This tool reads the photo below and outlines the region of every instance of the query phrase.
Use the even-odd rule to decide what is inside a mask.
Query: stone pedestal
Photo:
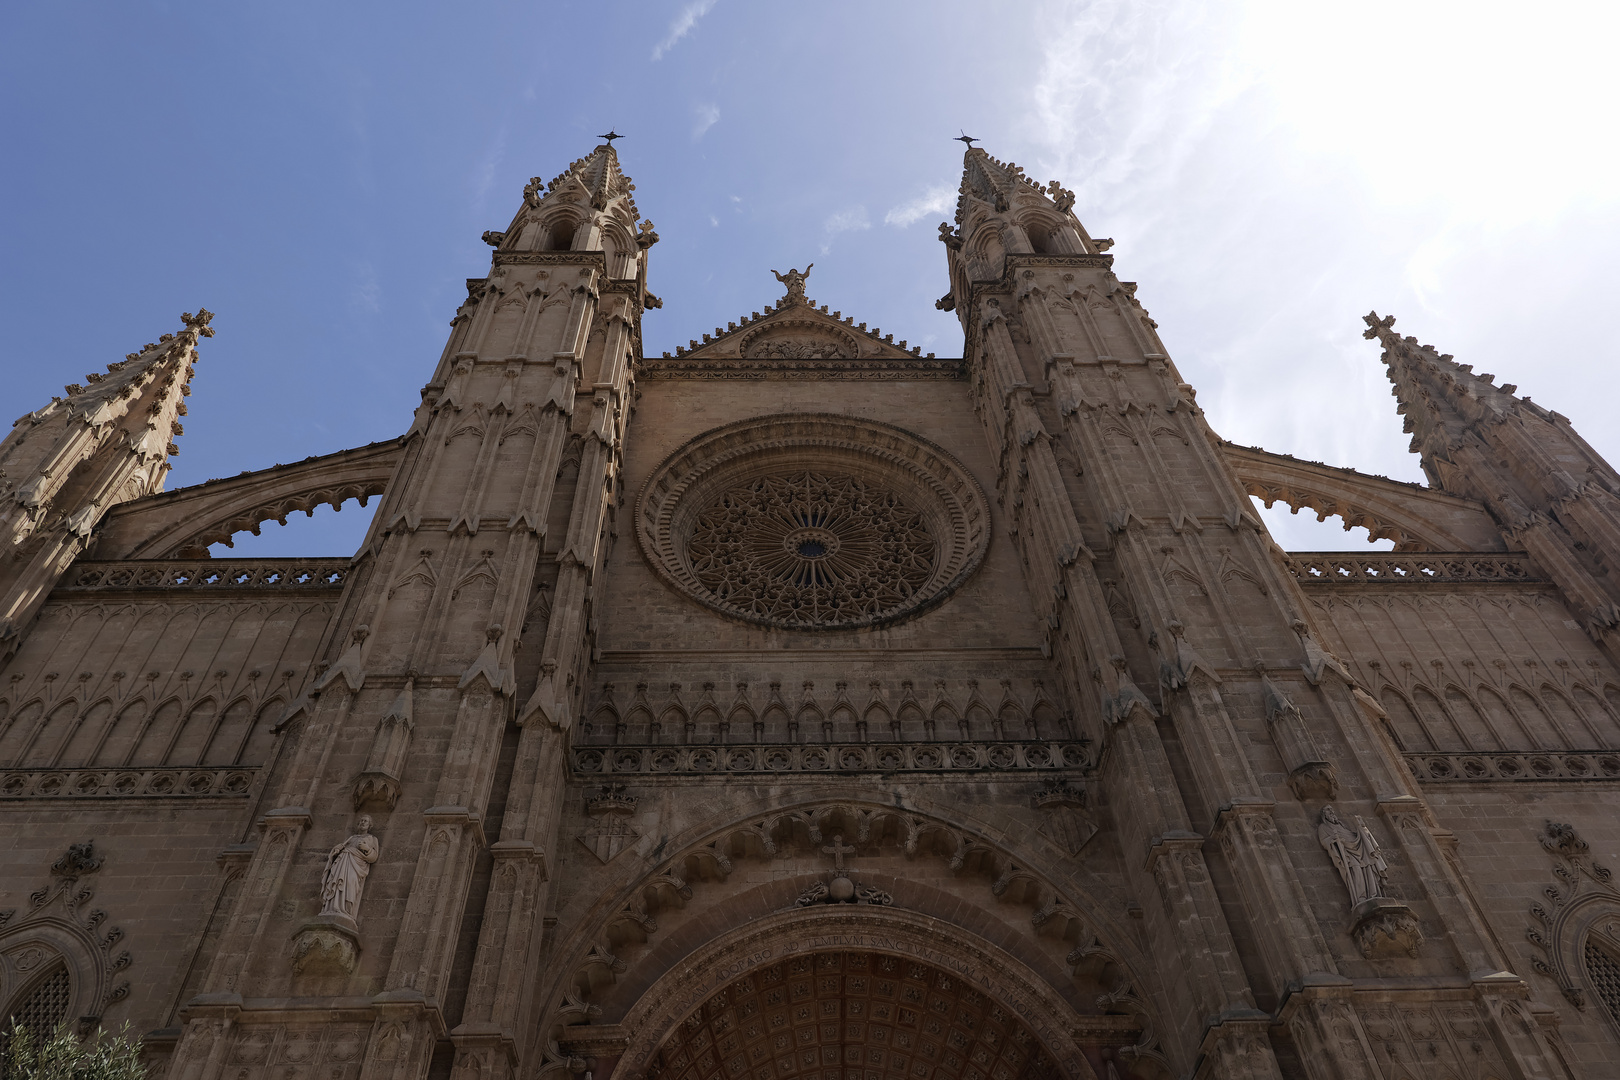
[[[1423,938],[1419,924],[1410,908],[1396,900],[1380,897],[1374,897],[1357,905],[1351,912],[1350,933],[1365,958],[1372,959],[1383,959],[1402,956],[1417,958]]]
[[[355,969],[361,949],[357,924],[349,917],[339,914],[322,914],[304,923],[293,937],[292,960],[293,971],[298,974],[351,974]]]

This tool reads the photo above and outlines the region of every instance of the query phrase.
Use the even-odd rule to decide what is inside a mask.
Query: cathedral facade
[[[152,1076],[178,1080],[1027,1080],[1600,1078],[1620,1065],[1620,644],[1620,478],[1557,413],[1367,316],[1429,486],[1402,483],[1221,441],[1111,257],[1071,211],[1075,195],[969,146],[955,221],[940,228],[963,355],[936,358],[810,298],[809,269],[778,272],[782,297],[662,357],[641,348],[654,233],[608,145],[544,183],[537,177],[453,319],[449,339],[400,438],[173,491],[162,490],[208,311],[17,421],[0,455],[0,1017],[138,1032]],[[350,558],[209,558],[209,548],[290,512],[378,498],[365,544]],[[1250,497],[1334,515],[1395,542],[1392,552],[1286,553],[1271,539]]]

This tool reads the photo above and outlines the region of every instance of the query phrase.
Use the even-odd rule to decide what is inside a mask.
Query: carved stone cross
[[[852,854],[856,850],[854,846],[844,844],[842,833],[834,835],[832,844],[820,848],[824,853],[832,855],[835,861],[835,870],[841,874],[845,869],[843,860],[846,854]]]

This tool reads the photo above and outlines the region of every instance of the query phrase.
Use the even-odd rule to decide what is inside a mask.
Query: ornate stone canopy
[[[784,629],[846,629],[892,622],[939,603],[977,567],[990,540],[983,492],[967,470],[943,450],[890,425],[840,416],[801,413],[744,421],[704,434],[667,459],[647,482],[638,501],[637,528],[646,555],[666,581],[691,598],[731,616]]]

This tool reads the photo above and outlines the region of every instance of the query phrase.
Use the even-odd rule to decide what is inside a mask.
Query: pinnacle
[[[585,156],[572,162],[566,169],[547,183],[540,176],[532,177],[524,189],[524,201],[531,206],[538,206],[544,197],[552,194],[569,182],[577,182],[589,195],[593,205],[602,206],[612,199],[625,195],[631,214],[637,213],[631,193],[635,190],[635,185],[623,172],[611,142],[597,146]]]
[[[1063,187],[1059,181],[1051,180],[1044,186],[1027,176],[1022,166],[994,158],[983,148],[971,147],[964,153],[964,166],[956,212],[956,221],[960,226],[966,214],[966,199],[973,197],[993,205],[1000,212],[1010,209],[1013,198],[1033,196],[1049,202],[1060,213],[1070,212],[1076,199],[1074,192]]]

